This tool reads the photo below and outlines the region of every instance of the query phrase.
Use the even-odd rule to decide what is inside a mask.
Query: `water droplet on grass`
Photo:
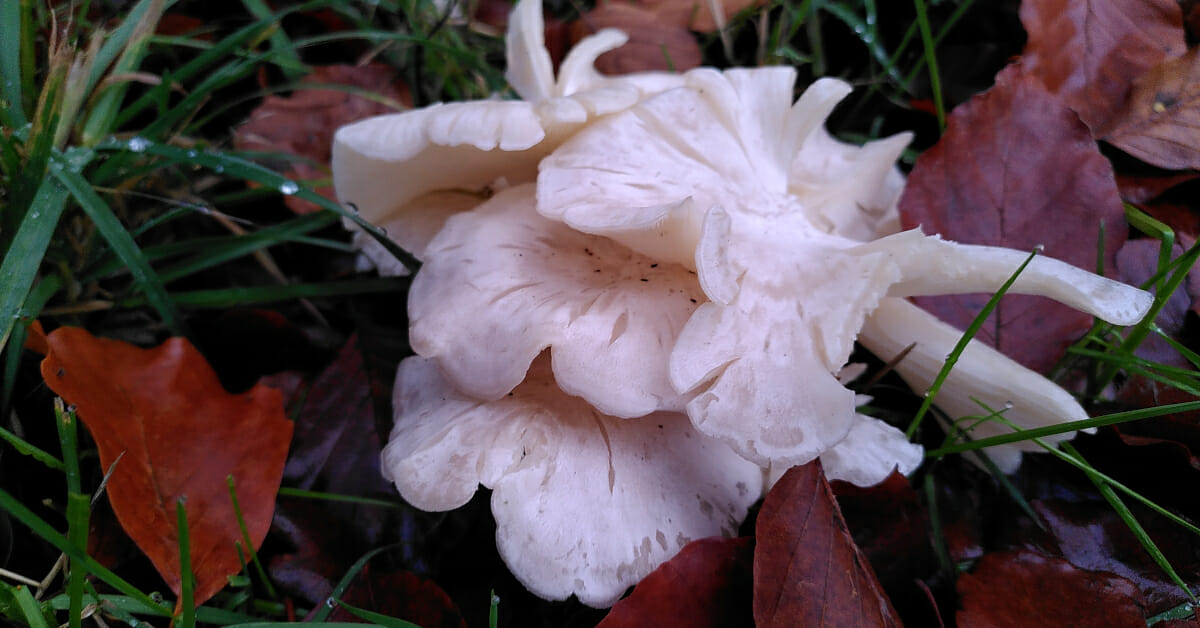
[[[132,152],[139,153],[143,152],[149,148],[152,142],[142,137],[135,136],[128,141],[128,147]]]
[[[291,195],[296,194],[299,190],[299,185],[292,181],[285,181],[284,183],[280,184],[279,189],[280,192],[285,195]]]

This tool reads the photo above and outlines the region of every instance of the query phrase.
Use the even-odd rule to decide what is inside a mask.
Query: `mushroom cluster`
[[[518,579],[539,596],[605,606],[692,539],[735,533],[747,510],[786,468],[820,458],[829,477],[867,486],[919,466],[923,450],[892,425],[859,413],[844,370],[856,340],[886,361],[910,350],[894,367],[916,391],[928,387],[961,334],[904,299],[910,296],[996,291],[1027,258],[1027,252],[954,243],[899,227],[896,207],[904,180],[893,164],[910,137],[902,135],[856,146],[837,141],[824,128],[826,117],[851,88],[841,80],[819,79],[793,103],[794,71],[780,67],[604,77],[592,68],[596,56],[624,42],[622,33],[605,30],[577,44],[555,75],[544,45],[540,2],[524,0],[514,10],[507,39],[509,81],[523,100],[444,104],[363,121],[338,130],[333,151],[337,194],[423,262],[409,299],[410,340],[416,355],[400,364],[394,395],[396,423],[383,456],[383,470],[407,501],[426,510],[448,510],[465,504],[481,484],[491,489],[499,552]],[[936,401],[950,416],[981,415],[981,405],[1003,410],[1006,421],[1025,428],[1087,418],[1071,394],[985,345],[970,344]],[[1047,296],[1119,325],[1139,321],[1152,303],[1149,294],[1040,255],[1031,261],[1009,291]],[[363,252],[385,273],[407,272],[381,248],[362,239]],[[1002,470],[1016,469],[1023,443],[988,450]],[[971,435],[1004,432],[1004,424],[984,421]]]

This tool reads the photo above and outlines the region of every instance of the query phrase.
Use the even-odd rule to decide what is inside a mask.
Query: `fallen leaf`
[[[250,115],[249,120],[235,131],[234,144],[238,150],[284,153],[302,158],[295,160],[280,160],[269,165],[291,178],[302,181],[326,180],[330,178],[328,167],[331,154],[332,137],[338,127],[374,115],[394,112],[412,105],[407,86],[396,81],[396,70],[384,64],[369,64],[361,66],[335,65],[317,67],[289,97],[269,95]],[[319,209],[316,205],[293,196],[286,196],[285,202],[295,213],[307,213]],[[359,88],[374,95],[373,99],[345,90],[320,87],[304,88],[303,83],[333,84]],[[317,192],[330,199],[334,199],[332,183],[316,187]]]
[[[1200,172],[1175,172],[1155,175],[1134,175],[1117,173],[1116,179],[1122,197],[1125,201],[1136,204],[1148,202],[1154,200],[1175,186],[1200,178]]]
[[[1063,99],[1092,130],[1100,129],[1125,104],[1132,82],[1163,60],[1181,55],[1186,51],[1181,12],[1177,0],[1044,0],[1021,2],[1020,17],[1029,37],[1021,59],[1031,75],[1038,78],[1047,89]]]
[[[1109,573],[1081,569],[1064,560],[1049,557],[1027,550],[986,554],[976,565],[972,572],[959,577],[958,584],[962,608],[957,617],[958,625],[964,628],[1004,628],[1014,626],[1064,627],[1071,626],[1145,626],[1140,592],[1131,581]]]
[[[707,626],[718,628],[754,625],[751,610],[752,567],[754,558],[754,539],[749,537],[735,538],[710,538],[693,541],[684,546],[677,555],[654,570],[635,587],[633,593],[615,604],[597,628],[615,628],[676,625],[700,628]]]
[[[395,489],[384,479],[380,470],[381,440],[377,432],[369,377],[364,366],[359,340],[356,336],[349,339],[337,356],[304,393],[304,402],[296,421],[290,454],[284,469],[285,482],[294,488],[346,495],[391,498]],[[328,509],[344,521],[343,532],[351,529],[368,542],[380,542],[386,513],[383,508],[355,503],[329,504]]]
[[[899,205],[904,228],[923,227],[924,231],[965,243],[1001,246],[1030,251],[1041,244],[1047,255],[1086,269],[1094,269],[1100,223],[1107,225],[1105,241],[1106,268],[1113,267],[1113,257],[1125,240],[1124,212],[1111,167],[1077,116],[1015,64],[998,74],[995,86],[956,108],[949,116],[946,131],[937,144],[918,158]],[[1092,326],[1092,317],[1045,298],[1013,295],[1004,298],[976,337],[1037,372],[1046,372],[1062,355],[1068,345]],[[966,328],[992,296],[990,294],[914,298],[918,304],[958,328]]]
[[[237,546],[242,538],[225,478],[234,477],[240,511],[255,549],[262,543],[269,527],[293,424],[283,415],[280,392],[260,385],[241,395],[226,394],[212,369],[186,339],[172,338],[155,349],[142,349],[127,343],[96,337],[79,328],[61,328],[45,337],[49,352],[40,367],[44,380],[55,393],[74,405],[97,444],[101,468],[108,469],[119,459],[105,489],[119,522],[177,595],[181,584],[176,502],[185,499],[197,606],[226,586],[226,578],[242,570]]]
[[[615,75],[646,71],[685,71],[699,66],[702,60],[700,48],[692,34],[683,26],[659,19],[655,13],[648,9],[620,2],[615,2],[598,6],[571,25],[571,39],[576,42],[586,36],[605,28],[615,28],[624,31],[629,37],[629,41],[621,47],[603,54],[596,60],[595,68],[604,74]]]
[[[854,542],[818,461],[789,469],[766,496],[757,519],[754,561],[754,618],[756,626],[901,626],[900,621],[888,598],[883,592],[872,568]]]
[[[1150,239],[1139,239],[1126,242],[1116,256],[1117,279],[1130,285],[1140,286],[1154,275],[1158,267],[1160,245],[1159,241]],[[1186,315],[1193,303],[1186,290],[1180,289],[1170,295],[1165,305],[1154,320],[1155,324],[1169,336],[1177,340],[1184,327]],[[1139,346],[1135,353],[1139,357],[1159,363],[1188,369],[1190,364],[1164,337],[1151,333]],[[1184,247],[1176,242],[1172,252],[1173,259],[1185,254]],[[1158,293],[1152,286],[1149,291]]]
[[[392,571],[374,570],[369,563],[355,578],[339,599],[354,607],[410,622],[424,628],[466,628],[467,624],[449,596],[436,583],[407,571]],[[349,611],[339,606],[326,619],[331,622],[355,622],[360,620]]]
[[[651,10],[660,20],[700,33],[709,33],[718,30],[717,22],[712,11],[715,7],[720,11],[723,23],[727,23],[734,15],[749,8],[765,5],[765,0],[640,0],[633,3]]]
[[[1043,522],[1051,540],[1048,550],[1059,555],[1080,569],[1113,573],[1132,582],[1141,593],[1138,599],[1148,615],[1160,613],[1188,600],[1185,594],[1176,586],[1147,553],[1134,535],[1106,501],[1097,496],[1089,501],[1068,501],[1064,499],[1032,500],[1031,505]],[[1183,579],[1194,587],[1200,580],[1200,557],[1196,553],[1195,535],[1127,498],[1126,503],[1146,531]]]
[[[1162,168],[1175,170],[1200,169],[1200,49],[1193,49],[1182,57],[1169,59],[1155,66],[1134,82],[1132,91],[1124,108],[1102,131],[1103,138],[1124,151],[1146,162]]]

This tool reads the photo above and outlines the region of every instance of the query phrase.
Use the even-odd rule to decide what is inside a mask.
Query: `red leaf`
[[[994,87],[956,108],[949,117],[945,134],[937,144],[918,159],[900,203],[901,219],[906,229],[921,225],[927,233],[939,233],[951,240],[1029,250],[1044,244],[1046,254],[1083,268],[1094,269],[1100,221],[1106,223],[1106,268],[1112,268],[1113,256],[1125,240],[1124,213],[1111,168],[1076,115],[1015,65],[999,73]],[[1043,373],[1059,359],[1068,344],[1091,326],[1092,317],[1040,297],[1006,296],[977,337],[1030,368]],[[990,295],[915,298],[916,302],[949,323],[964,329],[983,307]]]
[[[757,519],[754,564],[754,618],[757,626],[900,626],[901,622],[881,588],[870,565],[853,541],[818,460],[806,465],[790,469],[766,496]]]
[[[195,603],[201,604],[225,586],[227,577],[241,571],[237,546],[241,536],[225,478],[233,475],[242,515],[255,549],[261,544],[269,527],[293,424],[283,415],[280,392],[260,385],[241,395],[228,395],[220,385],[214,372],[186,339],[174,338],[149,351],[118,341],[94,337],[80,328],[60,328],[46,337],[49,351],[40,368],[48,387],[78,408],[78,414],[96,440],[102,469],[108,470],[119,458],[107,486],[107,494],[119,522],[177,595],[181,587],[176,502],[185,497],[193,572],[196,578]]]
[[[447,593],[433,582],[406,571],[375,571],[368,564],[339,598],[352,606],[410,622],[424,628],[466,628],[467,624]],[[346,609],[339,607],[327,619],[331,622],[356,622],[360,620]]]
[[[1094,130],[1100,129],[1125,102],[1132,82],[1162,60],[1181,55],[1186,51],[1181,12],[1177,0],[1044,0],[1037,2],[1021,2],[1020,18],[1028,34],[1028,41],[1022,57],[1027,68],[1051,92],[1061,97]]]
[[[1169,59],[1157,65],[1136,81],[1125,108],[1103,130],[1104,139],[1143,161],[1164,168],[1177,170],[1200,169],[1200,51],[1193,49],[1181,58]]]
[[[958,625],[964,628],[1026,626],[1052,627],[1061,626],[1145,626],[1140,593],[1134,583],[1108,572],[1083,570],[1062,559],[1050,558],[1031,551],[988,554],[979,561],[972,573],[961,576],[957,582],[963,609],[957,615]]]
[[[381,63],[362,66],[335,65],[318,67],[302,82],[336,84],[362,88],[379,95],[384,101],[370,100],[347,91],[325,88],[303,88],[295,90],[290,97],[268,96],[251,114],[247,123],[238,128],[235,135],[235,147],[240,150],[275,152],[299,156],[306,159],[277,164],[276,169],[297,180],[327,179],[333,134],[339,126],[374,115],[395,112],[398,106],[412,106],[405,84],[396,82],[394,69]],[[295,213],[306,213],[318,210],[317,205],[289,195],[284,200]],[[334,199],[331,185],[316,190],[327,198]]]
[[[712,538],[696,540],[684,546],[677,555],[646,576],[628,597],[618,602],[597,628],[612,628],[674,625],[701,628],[705,626],[719,627],[752,626],[751,607],[751,570],[753,558],[754,539],[749,537],[736,538]]]

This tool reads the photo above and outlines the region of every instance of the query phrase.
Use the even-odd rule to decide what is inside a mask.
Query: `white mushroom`
[[[744,456],[763,465],[803,464],[837,445],[856,423],[852,393],[838,385],[832,374],[842,367],[866,318],[884,297],[996,290],[1017,268],[1028,254],[1000,248],[959,245],[913,231],[882,237],[894,222],[894,207],[870,207],[869,202],[896,202],[895,179],[890,164],[901,142],[895,139],[873,144],[855,156],[842,146],[837,157],[859,169],[854,188],[839,182],[822,185],[819,175],[840,170],[824,162],[806,167],[794,158],[817,153],[805,144],[828,147],[830,140],[819,128],[849,86],[830,78],[817,81],[792,106],[790,68],[718,71],[702,69],[685,74],[688,87],[664,92],[581,130],[541,163],[538,184],[538,211],[582,231],[608,236],[652,257],[695,267],[708,299],[686,324],[671,355],[670,378],[677,391],[696,395],[686,408],[697,428],[730,444]],[[1049,296],[1113,322],[1128,324],[1141,318],[1152,301],[1146,293],[1047,258],[1035,258],[1010,291]]]
[[[479,399],[497,400],[519,384],[534,357],[551,346],[554,374],[565,393],[581,396],[603,413],[630,418],[659,410],[683,411],[686,399],[672,388],[667,377],[667,361],[677,335],[704,297],[694,273],[675,264],[659,263],[606,238],[580,233],[535,213],[533,184],[508,189],[473,211],[454,216],[428,247],[426,262],[412,285],[409,304],[411,345],[418,354],[435,359],[458,389]]]
[[[610,606],[623,592],[693,539],[735,534],[749,507],[762,496],[763,472],[720,443],[696,432],[682,413],[655,413],[634,421],[605,416],[581,400],[564,394],[554,383],[546,357],[534,362],[526,381],[500,401],[482,402],[459,393],[445,381],[432,361],[410,357],[400,365],[395,391],[397,422],[383,456],[383,471],[407,501],[424,510],[448,510],[465,504],[481,484],[491,489],[499,552],[513,573],[531,592],[548,599],[563,599],[573,594],[588,606]]]
[[[513,13],[507,39],[509,80],[525,101],[491,100],[433,105],[419,110],[374,117],[340,128],[333,139],[332,164],[334,183],[340,202],[354,206],[363,218],[384,229],[400,246],[422,260],[426,244],[449,216],[475,205],[490,194],[497,183],[512,184],[534,180],[538,162],[568,136],[593,118],[629,107],[646,95],[682,84],[680,76],[663,73],[650,73],[612,79],[598,74],[592,66],[597,56],[625,42],[624,34],[607,29],[578,43],[564,61],[556,82],[544,43],[541,3],[525,1]],[[380,246],[365,244],[370,238],[356,233],[356,242],[383,273],[402,274],[407,271]]]
[[[990,410],[1001,413],[1004,419],[1022,428],[1040,427],[1089,418],[1087,413],[1069,393],[1037,373],[1030,370],[985,344],[972,340],[965,349],[935,398],[935,403],[954,419],[981,416],[980,420],[966,420],[958,426],[974,439],[1012,432],[1011,428],[996,419],[986,420]],[[886,298],[867,320],[859,337],[861,343],[882,359],[891,361],[912,344],[912,349],[894,365],[896,371],[918,394],[927,391],[942,368],[947,357],[962,337],[962,332],[944,323],[928,312],[902,299]],[[1004,473],[1013,473],[1019,465],[1022,451],[1041,451],[1040,447],[1030,440],[988,448],[985,452]],[[1042,438],[1044,442],[1055,443],[1071,439],[1074,431]]]

